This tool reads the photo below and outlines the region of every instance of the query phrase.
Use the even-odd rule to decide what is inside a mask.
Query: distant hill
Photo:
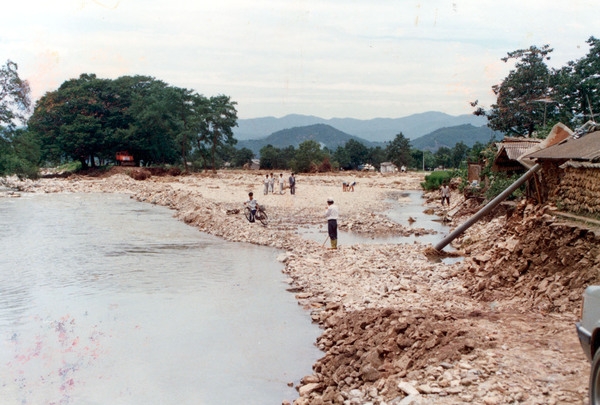
[[[353,139],[370,148],[378,146],[385,148],[388,142],[373,142],[351,135],[325,124],[315,124],[307,126],[297,127],[277,131],[262,139],[239,141],[236,145],[236,149],[249,148],[258,157],[261,148],[269,144],[277,148],[282,149],[291,145],[296,148],[304,141],[312,139],[321,145],[335,151],[338,146],[343,146],[348,140]],[[477,142],[484,144],[488,143],[493,137],[498,140],[503,139],[503,134],[492,130],[486,126],[476,127],[470,124],[441,128],[416,139],[411,140],[411,147],[421,150],[437,151],[441,147],[453,148],[458,142],[462,142],[470,148]]]
[[[477,141],[485,145],[493,138],[500,140],[503,138],[503,134],[492,130],[486,126],[476,127],[470,124],[466,124],[457,126],[442,128],[436,130],[428,134],[411,141],[411,147],[421,150],[428,150],[433,152],[437,151],[440,147],[444,147],[453,148],[457,143],[462,142],[467,146],[472,147]]]
[[[278,131],[291,128],[309,126],[317,124],[327,124],[349,135],[355,136],[371,142],[384,142],[393,140],[396,134],[402,132],[407,139],[415,139],[441,128],[469,124],[477,127],[485,125],[487,121],[486,117],[481,117],[470,114],[456,116],[452,116],[444,113],[431,111],[399,118],[378,118],[367,120],[362,120],[350,118],[340,118],[324,119],[319,117],[293,114],[281,118],[267,117],[238,120],[238,127],[233,128],[235,138],[239,141],[264,138]]]
[[[270,144],[274,147],[282,149],[291,145],[296,148],[303,142],[307,140],[313,140],[317,142],[322,146],[334,151],[339,146],[343,146],[348,140],[353,139],[363,144],[368,147],[373,147],[374,143],[368,141],[345,133],[329,125],[323,124],[314,124],[309,126],[295,127],[277,131],[266,137],[261,139],[238,141],[236,148],[240,149],[245,147],[251,150],[258,156],[261,148]]]

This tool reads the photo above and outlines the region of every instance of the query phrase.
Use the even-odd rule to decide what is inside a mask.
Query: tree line
[[[459,168],[466,165],[466,161],[479,161],[480,152],[488,146],[478,142],[471,148],[462,142],[457,143],[453,148],[441,147],[435,152],[419,150],[411,147],[410,141],[400,132],[394,139],[384,146],[368,147],[358,141],[352,139],[333,150],[326,147],[321,148],[318,142],[311,140],[303,141],[297,149],[293,146],[278,148],[271,145],[264,146],[260,151],[260,168],[268,170],[290,170],[296,172],[324,172],[334,170],[362,170],[367,163],[379,171],[382,162],[391,162],[398,168],[404,166],[408,169],[429,170],[439,167],[448,168]]]

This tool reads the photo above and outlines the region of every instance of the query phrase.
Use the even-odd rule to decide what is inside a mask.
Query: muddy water
[[[311,372],[311,366],[322,354],[313,345],[320,331],[297,304],[293,295],[285,291],[281,266],[275,259],[278,252],[269,248],[230,243],[205,235],[175,220],[166,208],[137,203],[125,196],[105,194],[73,194],[69,195],[42,195],[0,199],[0,396],[2,404],[268,404],[298,397],[296,391],[286,385]]]
[[[417,236],[413,235],[409,236],[395,236],[369,237],[351,232],[338,231],[339,237],[339,242],[348,245],[362,243],[366,244],[373,243],[379,244],[384,243],[411,243],[418,242],[426,244],[429,243],[434,244],[443,239],[449,233],[450,228],[439,220],[438,216],[424,213],[423,199],[421,197],[422,193],[417,191],[406,191],[399,192],[395,198],[386,201],[391,207],[384,214],[390,219],[407,227],[430,229],[436,232],[435,233]],[[306,238],[317,241],[322,242],[327,238],[327,230],[325,225],[306,227],[299,229],[299,234]],[[416,221],[409,223],[409,217]],[[344,207],[339,207],[342,212]]]

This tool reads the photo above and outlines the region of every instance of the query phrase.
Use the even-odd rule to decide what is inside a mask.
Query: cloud
[[[548,43],[555,49],[551,63],[557,66],[584,56],[588,49],[585,40],[594,33],[587,31],[595,25],[592,2],[585,0],[567,2],[467,0],[418,2],[390,1],[385,2],[326,0],[257,1],[223,0],[216,2],[192,2],[180,0],[60,0],[56,1],[25,0],[7,5],[5,10],[12,18],[6,20],[0,40],[0,53],[18,63],[21,76],[30,78],[35,97],[54,89],[63,81],[87,72],[110,78],[138,74],[150,75],[174,85],[193,89],[205,95],[226,94],[238,102],[239,116],[244,118],[293,113],[345,117],[368,118],[379,116],[395,117],[430,110],[438,110],[453,114],[471,113],[468,102],[477,99],[488,105],[494,101],[490,89],[505,77],[512,66],[499,60],[509,51]]]

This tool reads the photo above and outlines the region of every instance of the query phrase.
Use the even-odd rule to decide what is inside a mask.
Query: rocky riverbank
[[[94,176],[77,176],[29,181],[5,179],[5,185],[18,192],[98,192],[127,193],[137,200],[171,207],[177,218],[203,231],[231,240],[278,247],[290,290],[324,331],[316,343],[324,355],[313,367],[314,372],[297,383],[299,398],[282,402],[297,404],[515,404],[538,404],[585,403],[589,367],[580,349],[574,329],[581,293],[587,284],[597,282],[600,263],[597,232],[558,220],[544,207],[509,205],[470,229],[456,244],[465,257],[462,262],[446,264],[424,244],[343,244],[335,252],[298,235],[299,226],[324,225],[325,200],[331,196],[341,208],[340,228],[369,235],[427,233],[419,224],[397,224],[381,214],[386,208],[385,198],[395,198],[401,190],[420,190],[421,175],[406,173],[390,175],[373,174],[297,176],[297,195],[263,195],[261,181],[264,173],[236,171],[187,176],[151,175],[137,176],[134,169],[123,169]],[[454,192],[452,212],[444,212],[435,195],[426,200],[428,208],[459,223],[478,209],[475,200],[458,200]],[[248,223],[241,213],[242,204],[250,190],[266,208],[271,221],[267,227]],[[358,181],[354,192],[342,192],[341,184],[345,179]]]

